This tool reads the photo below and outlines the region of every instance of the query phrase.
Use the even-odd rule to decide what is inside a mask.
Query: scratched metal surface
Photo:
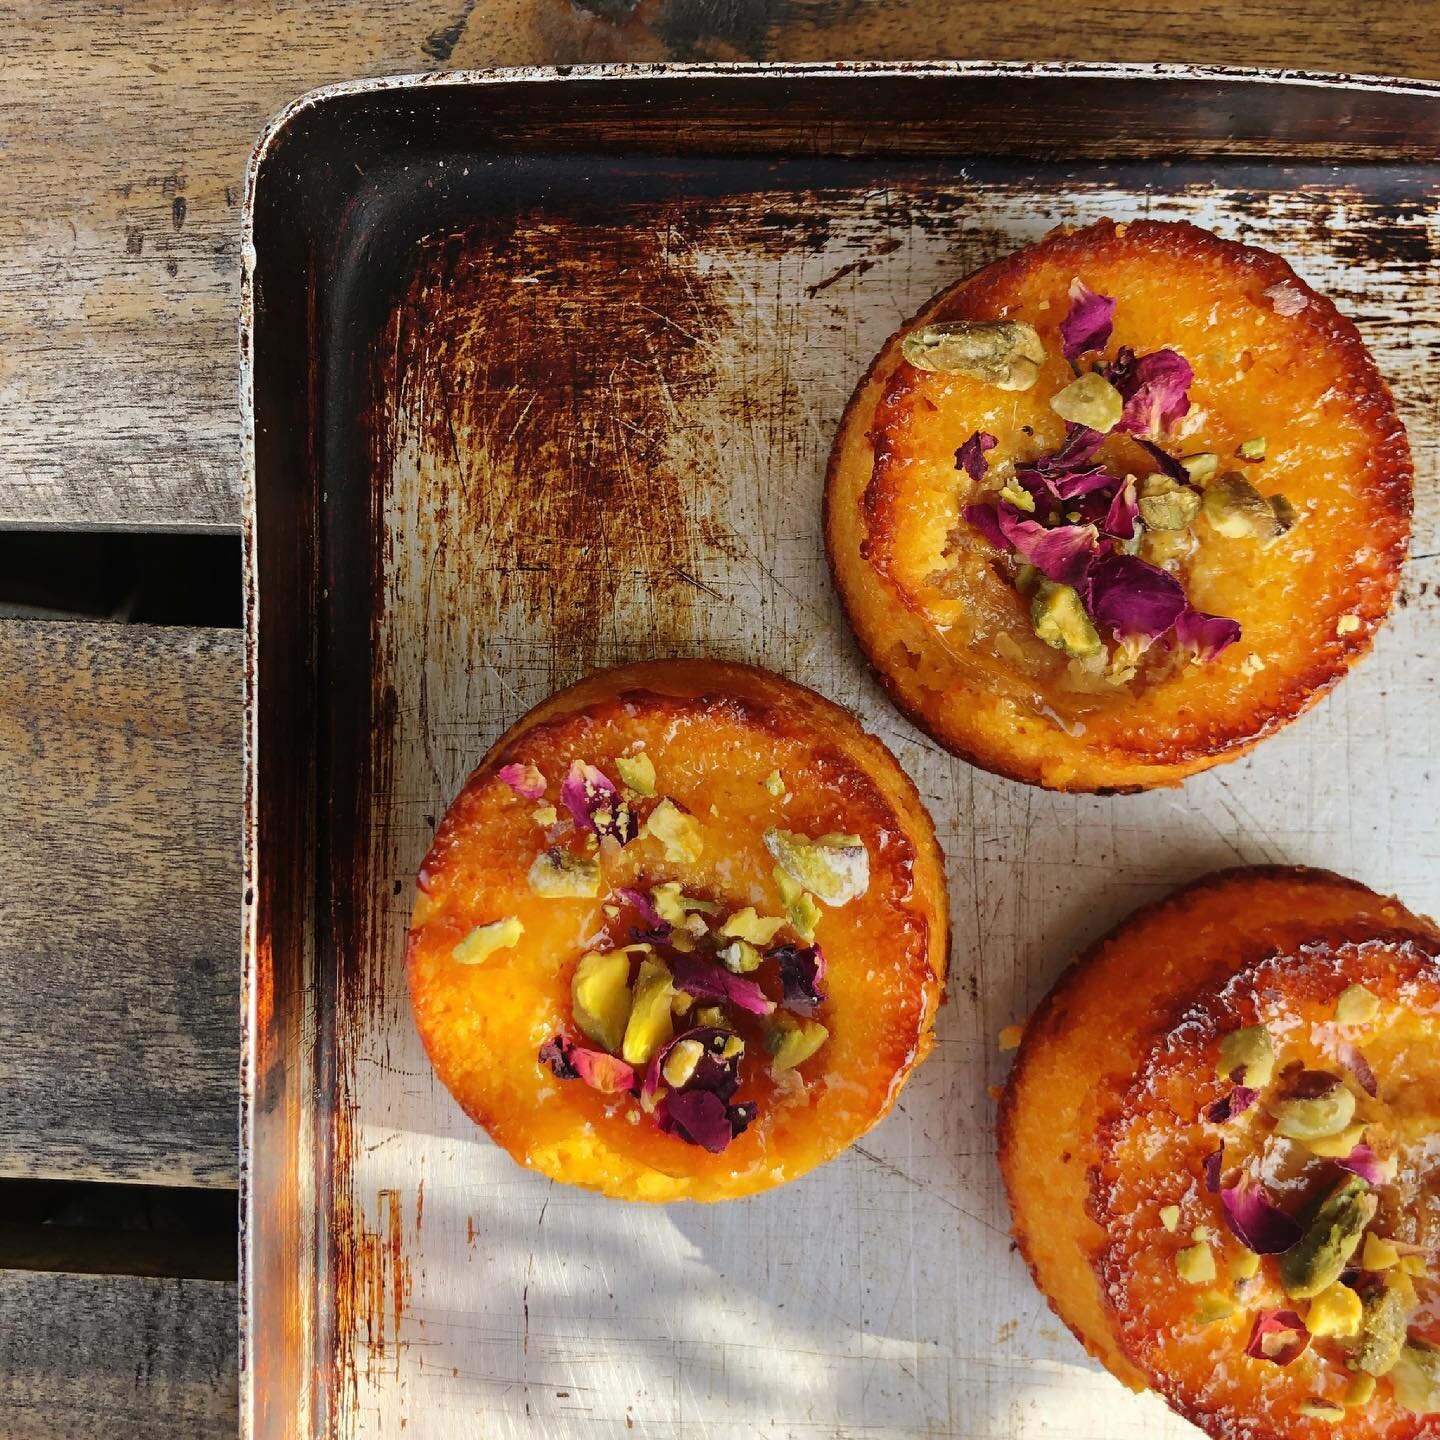
[[[1440,828],[1435,759],[1440,341],[1433,321],[1440,218],[1434,172],[1185,166],[1045,168],[797,163],[772,165],[760,185],[712,172],[704,202],[677,193],[618,203],[562,171],[553,197],[499,226],[471,223],[423,242],[372,361],[385,544],[376,685],[392,724],[379,728],[370,840],[376,894],[336,1052],[346,1116],[336,1209],[351,1240],[339,1272],[337,1433],[348,1437],[713,1436],[1161,1437],[1193,1432],[1154,1399],[1132,1397],[1088,1360],[1048,1312],[1009,1246],[991,1139],[998,1029],[1028,1012],[1071,954],[1133,908],[1203,870],[1246,860],[1326,865],[1440,912]],[[892,711],[857,657],[830,592],[817,518],[825,457],[845,399],[881,341],[945,282],[1058,224],[1105,216],[1184,218],[1278,249],[1357,320],[1395,388],[1415,449],[1419,479],[1413,552],[1400,605],[1371,657],[1318,708],[1246,759],[1167,792],[1118,799],[1051,795],[994,778],[946,756]],[[431,1074],[408,1017],[400,962],[414,873],[439,815],[498,732],[553,689],[596,665],[669,652],[746,659],[786,673],[854,709],[918,781],[948,856],[955,932],[950,993],[934,1050],[887,1121],[845,1156],[790,1188],[722,1207],[620,1205],[527,1174],[466,1120]]]

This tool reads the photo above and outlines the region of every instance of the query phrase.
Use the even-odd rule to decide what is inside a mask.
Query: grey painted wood
[[[7,619],[0,625],[0,844],[0,1174],[209,1185],[235,1184],[239,1006],[238,996],[241,643],[240,632]]]

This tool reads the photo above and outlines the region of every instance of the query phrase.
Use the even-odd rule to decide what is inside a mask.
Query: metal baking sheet
[[[256,150],[246,201],[242,398],[248,422],[244,1430],[251,1437],[435,1437],[1170,1437],[1192,1432],[1153,1398],[1134,1398],[1087,1360],[1047,1310],[1011,1249],[991,1139],[1000,1027],[1025,1015],[1075,949],[1181,880],[1241,860],[1323,864],[1440,911],[1436,762],[1440,394],[1440,91],[1420,84],[1170,69],[936,64],[464,73],[339,86],[296,102]],[[1166,792],[1111,798],[1057,796],[995,778],[947,756],[890,709],[849,639],[823,567],[818,514],[824,460],[844,402],[880,342],[942,285],[1051,228],[1104,216],[1184,218],[1278,250],[1357,321],[1393,386],[1413,441],[1419,477],[1413,551],[1398,608],[1370,658],[1315,710],[1245,759]],[[594,666],[667,653],[735,658],[770,666],[853,708],[918,781],[949,859],[955,947],[938,1045],[885,1122],[843,1157],[788,1188],[721,1207],[620,1205],[522,1171],[464,1118],[431,1073],[407,1013],[401,957],[414,873],[440,814],[492,739],[525,709]]]

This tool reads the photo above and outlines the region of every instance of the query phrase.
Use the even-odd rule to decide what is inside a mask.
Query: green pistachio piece
[[[694,1026],[708,1028],[724,1028],[727,1022],[724,1010],[718,1006],[705,1006],[696,1010],[693,1019]]]
[[[1266,454],[1266,440],[1264,436],[1248,439],[1240,443],[1237,449],[1237,456],[1247,461],[1256,462],[1264,459]]]
[[[736,939],[717,950],[717,957],[732,973],[741,974],[751,973],[758,968],[763,957],[755,946],[742,939]]]
[[[1069,586],[1042,580],[1036,586],[1031,603],[1031,620],[1036,637],[1053,648],[1077,659],[1091,659],[1103,654],[1104,646],[1075,589]]]
[[[802,834],[771,828],[764,833],[764,843],[771,856],[790,878],[827,905],[839,907],[864,894],[869,886],[869,856],[864,844],[858,836],[829,834],[812,839]]]
[[[1351,1124],[1356,1108],[1355,1096],[1337,1076],[1319,1070],[1304,1070],[1285,1086],[1284,1091],[1270,1099],[1267,1108],[1276,1121],[1276,1131],[1287,1138],[1304,1142],[1321,1140],[1344,1131]]]
[[[1378,998],[1363,985],[1351,984],[1341,993],[1336,1004],[1335,1019],[1340,1025],[1351,1026],[1370,1024],[1377,1016],[1381,1007]]]
[[[1364,1373],[1353,1376],[1349,1383],[1343,1398],[1343,1403],[1348,1407],[1366,1406],[1373,1398],[1376,1390],[1376,1382],[1374,1377]]]
[[[1274,1049],[1268,1031],[1262,1026],[1253,1026],[1231,1032],[1222,1039],[1216,1073],[1221,1078],[1231,1079],[1252,1089],[1263,1089],[1272,1080],[1275,1061]]]
[[[1180,1278],[1191,1284],[1207,1284],[1215,1280],[1217,1272],[1213,1252],[1207,1243],[1200,1241],[1177,1252],[1175,1256],[1175,1269]]]
[[[763,917],[758,915],[753,907],[746,907],[730,916],[718,930],[719,935],[727,939],[740,939],[755,945],[768,945],[787,921],[782,917]]]
[[[1363,1180],[1352,1176],[1343,1182],[1318,1205],[1298,1242],[1281,1255],[1279,1262],[1280,1280],[1287,1295],[1294,1299],[1312,1299],[1337,1281],[1358,1248],[1366,1228],[1375,1215],[1379,1203]]]
[[[1198,492],[1164,475],[1154,474],[1145,477],[1141,484],[1138,506],[1141,519],[1149,529],[1157,531],[1179,531],[1188,528],[1200,511],[1202,498]]]
[[[576,1024],[585,1036],[613,1055],[621,1049],[631,1012],[632,1000],[629,984],[630,956],[626,950],[617,950],[603,953],[593,952],[583,955],[575,968],[571,983],[572,1007]]]
[[[644,752],[633,756],[616,758],[615,769],[623,784],[645,797],[655,796],[656,773],[653,763]]]
[[[793,1069],[815,1054],[828,1039],[829,1031],[823,1024],[813,1020],[798,1020],[781,1014],[776,1016],[766,1034],[766,1048],[772,1057],[772,1071],[784,1071]]]
[[[1440,1413],[1440,1349],[1419,1341],[1411,1341],[1404,1346],[1396,1363],[1389,1376],[1396,1402],[1411,1413],[1422,1415]]]
[[[529,886],[534,893],[546,898],[593,898],[599,893],[600,867],[595,858],[559,847],[555,847],[539,853],[530,867],[527,878]]]
[[[1303,1416],[1333,1424],[1343,1421],[1346,1412],[1343,1405],[1321,1399],[1313,1399],[1301,1402],[1297,1407],[1297,1412]]]
[[[472,929],[452,950],[452,958],[461,964],[474,965],[482,963],[498,950],[515,946],[523,933],[523,925],[517,917],[508,917]]]
[[[699,824],[693,816],[679,809],[670,799],[665,798],[651,811],[642,829],[642,834],[648,834],[660,841],[668,860],[680,864],[694,863],[699,860],[702,849],[702,834]]]
[[[663,920],[675,927],[684,927],[691,918],[689,911],[711,914],[718,913],[720,907],[717,903],[705,901],[685,895],[679,882],[669,881],[652,888],[651,897],[656,910]],[[701,922],[700,933],[705,929]]]
[[[821,912],[814,898],[807,892],[780,867],[776,866],[772,873],[786,910],[787,919],[793,929],[808,944],[813,943]]]
[[[1269,501],[1238,472],[1226,472],[1206,489],[1202,511],[1212,527],[1220,534],[1228,538],[1270,539],[1277,533],[1278,525],[1275,512]]]
[[[696,1039],[682,1039],[671,1047],[661,1067],[661,1073],[666,1084],[675,1089],[681,1088],[689,1081],[705,1052],[705,1047]]]
[[[1033,387],[1046,354],[1038,334],[1031,325],[1020,321],[972,322],[960,321],[925,326],[906,335],[902,343],[902,354],[909,363],[922,370],[967,376],[1006,391],[1024,391]]]
[[[1002,487],[998,493],[1001,498],[1009,502],[1021,511],[1028,513],[1034,513],[1036,508],[1035,498],[1016,482],[1012,480]]]
[[[675,992],[667,966],[657,960],[648,957],[642,961],[634,988],[632,1008],[625,1028],[621,1049],[622,1058],[632,1066],[647,1065],[655,1052],[673,1037],[673,1026],[671,1003]]]
[[[1118,390],[1098,372],[1089,372],[1077,378],[1050,399],[1050,408],[1064,420],[1089,427],[1103,434],[1109,432],[1121,419],[1124,408],[1124,401]]]
[[[1194,1306],[1193,1315],[1196,1323],[1203,1326],[1218,1322],[1232,1317],[1238,1308],[1235,1302],[1227,1295],[1217,1290],[1208,1290],[1198,1297]]]
[[[1353,1368],[1376,1377],[1388,1374],[1398,1361],[1406,1341],[1409,1316],[1409,1308],[1399,1288],[1388,1285],[1369,1296],[1363,1304],[1359,1344],[1352,1357]]]
[[[1213,478],[1218,469],[1218,456],[1212,452],[1199,452],[1191,455],[1180,457],[1179,463],[1184,467],[1192,483],[1199,485],[1203,485]]]
[[[763,783],[768,794],[778,798],[784,791],[784,783],[779,769],[774,769],[766,778]]]

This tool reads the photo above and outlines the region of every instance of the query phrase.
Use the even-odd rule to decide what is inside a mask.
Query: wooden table
[[[1440,76],[1440,49],[1427,0],[1404,0],[1360,14],[1352,4],[1225,0],[1217,7],[1076,3],[1060,14],[1040,0],[623,0],[355,0],[343,6],[284,0],[136,0],[121,6],[78,2],[0,8],[0,526],[235,534],[241,509],[235,337],[239,197],[247,151],[267,117],[298,92],[339,78],[449,66],[665,59],[962,57],[1202,62]],[[0,631],[0,1255],[0,1433],[10,1436],[233,1434],[236,1422],[234,1207],[238,1049],[240,632],[236,629],[3,617]]]

